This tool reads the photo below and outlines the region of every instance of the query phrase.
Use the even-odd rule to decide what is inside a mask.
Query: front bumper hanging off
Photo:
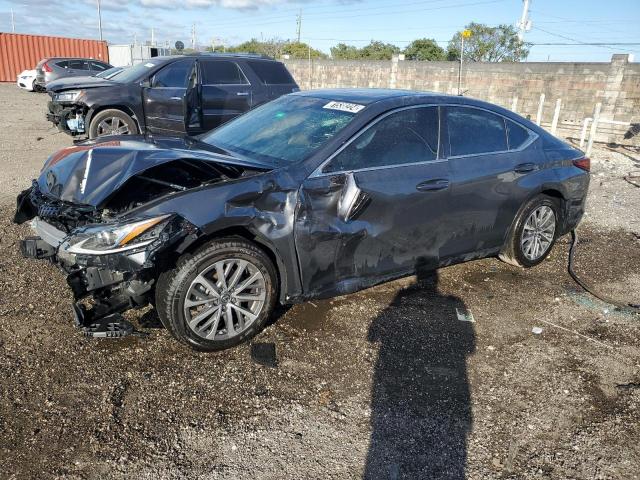
[[[123,337],[134,332],[133,325],[125,320],[122,315],[125,310],[148,304],[147,296],[152,288],[153,280],[144,281],[144,254],[137,253],[138,259],[143,258],[142,265],[122,253],[118,259],[116,255],[81,257],[60,251],[60,245],[64,242],[65,234],[37,217],[32,222],[33,229],[40,235],[28,237],[21,241],[20,248],[23,257],[41,260],[46,259],[60,267],[67,275],[67,282],[74,294],[73,314],[76,326],[80,328],[85,336],[96,337]],[[87,308],[87,298],[91,299],[91,308]]]

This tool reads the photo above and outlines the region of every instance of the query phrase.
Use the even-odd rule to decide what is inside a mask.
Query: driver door
[[[402,276],[417,271],[433,269],[439,265],[441,248],[448,241],[449,233],[446,228],[449,197],[449,163],[440,156],[439,121],[440,108],[433,106],[422,106],[414,108],[402,109],[389,114],[357,135],[317,173],[305,180],[300,191],[300,204],[296,221],[296,244],[305,293],[314,292],[349,293],[390,278]]]
[[[199,116],[198,89],[197,77],[194,58],[187,58],[170,63],[155,73],[149,80],[149,85],[143,89],[143,104],[147,130],[153,133],[168,135],[186,135],[187,127],[198,128],[200,124]]]

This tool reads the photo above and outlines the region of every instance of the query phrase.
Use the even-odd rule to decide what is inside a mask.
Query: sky
[[[101,0],[103,35],[105,40],[117,44],[150,41],[152,28],[157,43],[174,45],[178,39],[190,47],[192,25],[195,25],[197,43],[203,45],[236,44],[249,39],[296,39],[296,19],[301,12],[301,40],[327,53],[332,45],[341,42],[363,47],[372,39],[396,44],[402,48],[416,38],[433,38],[445,48],[453,34],[471,21],[491,25],[516,24],[522,12],[522,0],[410,0],[402,1],[380,0],[325,0]],[[640,62],[640,0],[531,0],[530,12],[531,30],[526,33],[525,40],[533,44],[527,61],[609,61],[613,53],[633,53]],[[11,13],[13,8],[16,33],[40,34],[95,39],[99,39],[97,0],[0,0],[0,32],[12,32]],[[634,43],[638,45],[583,45],[586,43]],[[580,45],[547,45],[559,43],[576,43]]]

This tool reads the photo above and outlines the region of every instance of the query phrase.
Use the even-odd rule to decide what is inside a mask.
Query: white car
[[[36,80],[36,70],[25,70],[17,76],[17,83],[18,87],[25,90],[32,91],[36,90],[37,86],[35,82]]]

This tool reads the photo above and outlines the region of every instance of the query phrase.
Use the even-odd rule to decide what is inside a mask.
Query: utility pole
[[[297,43],[300,43],[301,39],[301,33],[302,13],[302,9],[300,9],[299,13],[297,16],[296,25],[297,23]]]
[[[463,64],[464,46],[464,42],[465,38],[469,38],[471,35],[471,31],[466,29],[461,32],[460,62],[459,64],[458,81],[458,95],[462,95],[462,68]]]
[[[101,1],[99,0],[97,0],[98,15],[99,25],[98,23],[99,28],[99,32],[100,40],[101,42],[103,39],[102,27],[101,14]]]
[[[525,33],[531,29],[531,22],[529,18],[528,19],[529,13],[529,9],[531,0],[523,0],[523,9],[522,14],[520,20],[517,24],[519,30],[518,35],[519,40],[523,41]]]
[[[151,31],[151,46],[155,46],[155,38],[154,33],[154,29],[152,26]]]
[[[15,33],[15,29],[14,12],[12,7],[11,10],[11,17],[12,33]]]
[[[194,22],[192,25],[192,30],[191,41],[192,49],[196,50],[196,27]]]

